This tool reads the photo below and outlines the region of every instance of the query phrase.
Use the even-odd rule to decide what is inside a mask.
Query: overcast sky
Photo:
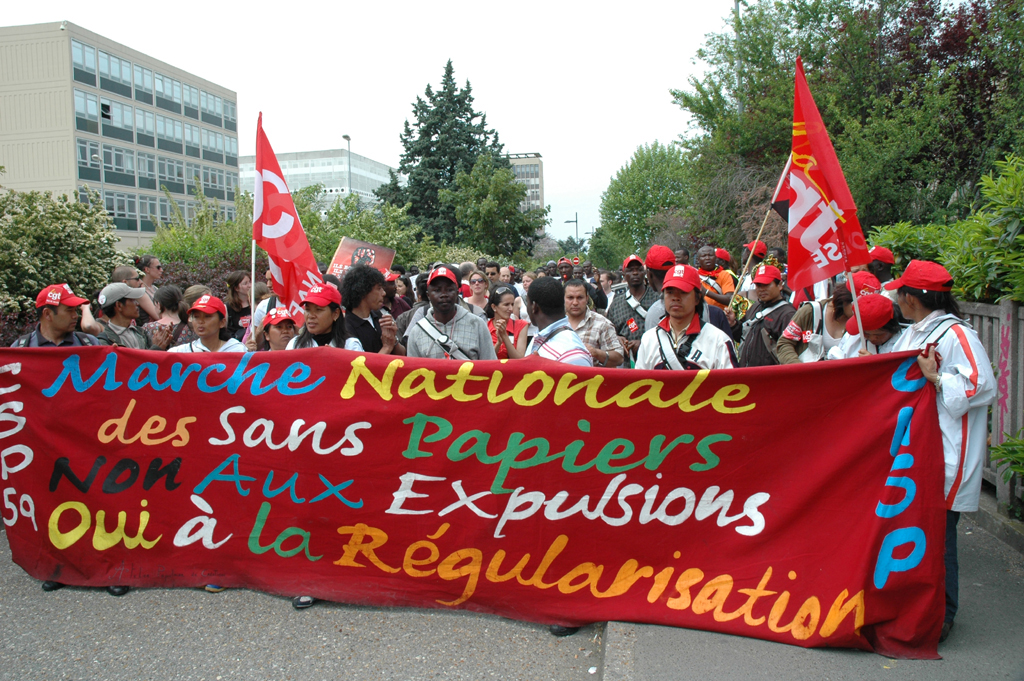
[[[0,23],[14,25],[66,20],[238,92],[240,154],[255,154],[255,125],[259,110],[264,113],[264,128],[277,153],[344,148],[343,134],[351,135],[353,152],[396,167],[402,150],[399,137],[414,100],[429,83],[437,88],[447,59],[452,59],[459,86],[470,80],[477,108],[497,131],[508,153],[540,152],[544,161],[545,201],[551,207],[549,232],[558,239],[573,234],[574,224],[564,224],[578,212],[581,237],[599,225],[600,194],[638,146],[655,140],[668,143],[687,131],[687,118],[671,99],[669,88],[686,88],[688,76],[704,72],[693,60],[707,33],[725,30],[732,1],[591,3],[353,2],[220,3],[179,0],[170,4],[108,1],[101,4],[49,0],[40,3],[6,2]]]

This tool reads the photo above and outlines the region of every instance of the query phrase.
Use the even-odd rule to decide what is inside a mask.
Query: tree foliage
[[[980,199],[976,184],[1007,152],[1020,151],[1024,137],[1024,70],[1020,66],[1024,34],[1020,0],[976,0],[952,4],[929,0],[759,0],[746,4],[730,30],[710,35],[696,56],[709,65],[704,77],[690,79],[689,88],[671,91],[678,104],[690,115],[692,131],[682,138],[687,169],[683,205],[693,224],[717,224],[734,235],[752,209],[741,197],[770,193],[790,151],[794,60],[802,55],[810,87],[830,134],[865,226],[903,222],[941,222],[966,216]]]
[[[664,210],[681,207],[686,186],[683,150],[676,145],[662,145],[656,141],[652,144],[639,147],[628,163],[619,170],[603,194],[600,210],[601,224],[633,244],[634,249],[638,249],[649,240],[655,231],[649,223],[650,218]]]
[[[474,110],[471,86],[468,80],[462,89],[456,86],[453,64],[449,59],[445,68],[440,90],[436,91],[428,84],[423,97],[417,97],[413,105],[413,122],[406,121],[400,138],[404,149],[397,172],[409,178],[407,184],[402,186],[396,173],[392,172],[390,182],[375,191],[379,198],[395,206],[409,205],[408,214],[434,240],[453,243],[465,241],[465,235],[460,234],[455,205],[441,202],[439,195],[442,190],[453,189],[459,171],[470,172],[483,152],[495,156],[497,166],[507,167],[497,133],[487,127],[485,115]]]
[[[494,155],[490,151],[480,154],[470,173],[462,170],[457,173],[453,188],[439,191],[441,205],[454,207],[461,231],[462,240],[488,252],[510,256],[518,252],[529,253],[546,223],[547,209],[519,210],[527,194],[526,186],[516,181],[510,168],[498,166]]]

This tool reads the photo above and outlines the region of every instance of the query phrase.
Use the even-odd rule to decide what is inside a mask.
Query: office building
[[[545,205],[544,200],[543,163],[540,153],[528,153],[524,154],[509,154],[507,157],[512,166],[512,170],[517,181],[526,186],[527,190],[526,198],[521,204],[520,209],[524,211],[532,209],[543,209]]]
[[[377,202],[374,190],[390,181],[389,166],[357,154],[352,154],[350,171],[348,151],[343,149],[321,151],[277,153],[277,158],[289,190],[294,191],[317,184],[323,184],[327,201],[324,208],[329,209],[336,201],[354,193],[364,200]],[[246,156],[239,159],[240,190],[254,192],[255,156]]]
[[[41,190],[87,198],[86,188],[99,192],[117,227],[122,249],[143,246],[150,241],[159,221],[168,221],[177,209],[190,220],[198,204],[192,191],[198,184],[207,198],[216,199],[224,216],[234,218],[234,196],[238,186],[237,93],[68,22],[0,28],[0,165],[7,167],[0,184],[15,191]]]

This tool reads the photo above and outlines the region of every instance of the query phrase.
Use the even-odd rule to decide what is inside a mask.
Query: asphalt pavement
[[[1024,681],[1024,557],[965,518],[960,522],[961,608],[952,635],[939,649],[941,661],[902,661],[859,651],[808,649],[735,636],[657,626],[615,623],[591,625],[570,638],[553,638],[543,626],[461,611],[371,608],[322,603],[303,611],[294,611],[288,599],[246,590],[229,590],[213,595],[197,589],[137,589],[118,599],[101,590],[69,587],[47,594],[11,560],[5,532],[0,549],[0,679],[23,681],[136,680],[371,679],[604,679],[608,681],[789,679],[923,681],[1006,679]]]

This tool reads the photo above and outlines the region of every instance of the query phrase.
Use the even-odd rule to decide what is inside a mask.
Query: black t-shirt
[[[248,305],[238,311],[229,304],[225,304],[228,314],[226,328],[233,338],[241,340],[245,332],[251,321],[251,309]]]
[[[351,311],[346,311],[345,318],[347,336],[357,338],[362,345],[364,351],[370,353],[378,353],[383,347],[381,334],[380,319],[383,314],[379,311],[372,311],[370,320],[364,320]]]

